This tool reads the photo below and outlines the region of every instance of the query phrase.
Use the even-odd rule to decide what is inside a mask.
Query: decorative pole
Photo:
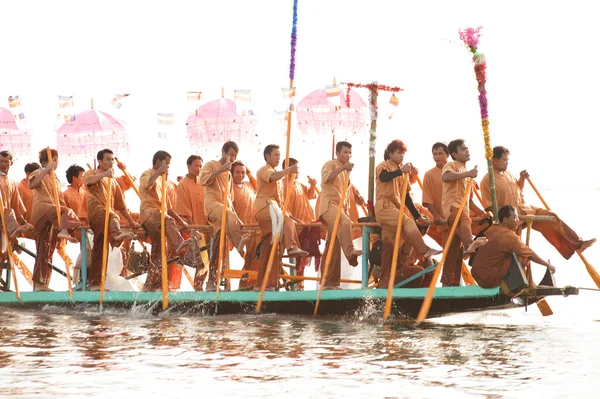
[[[459,31],[460,39],[464,42],[466,47],[473,55],[472,59],[474,63],[474,70],[478,84],[480,112],[481,116],[481,123],[484,136],[485,155],[488,166],[488,172],[490,183],[491,198],[493,211],[494,221],[498,223],[498,209],[492,161],[493,152],[491,147],[490,140],[487,93],[485,88],[486,78],[486,62],[484,54],[477,51],[481,27],[476,28],[467,28]]]

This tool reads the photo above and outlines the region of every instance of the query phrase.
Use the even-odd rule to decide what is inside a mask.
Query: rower
[[[529,267],[531,261],[546,267],[551,273],[555,273],[555,267],[538,256],[533,250],[523,243],[520,237],[516,232],[520,223],[517,209],[511,205],[504,205],[498,211],[499,224],[490,226],[484,233],[487,243],[478,249],[472,261],[472,274],[478,285],[484,288],[491,288],[501,285],[502,280],[507,276],[514,262],[518,261],[520,265]],[[512,255],[516,255],[516,261]]]
[[[565,259],[569,259],[577,249],[582,252],[595,243],[596,239],[583,240],[553,212],[527,204],[526,205],[523,194],[524,182],[530,176],[526,170],[521,171],[518,181],[507,169],[510,155],[510,151],[506,147],[498,146],[493,149],[492,165],[496,190],[496,196],[498,207],[510,205],[516,209],[519,216],[528,215],[539,215],[554,216],[554,221],[550,223],[533,222],[531,227],[542,233],[549,243],[553,245]],[[487,210],[491,209],[491,193],[488,172],[481,181],[481,187],[484,205]],[[518,227],[517,234],[521,235],[523,224]]]

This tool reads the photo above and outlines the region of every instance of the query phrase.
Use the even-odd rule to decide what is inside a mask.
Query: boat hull
[[[169,309],[202,315],[247,314],[253,313],[260,293],[236,291],[234,292],[220,292],[217,301],[215,292],[169,292]],[[499,288],[484,289],[477,286],[443,287],[436,289],[430,312],[430,317],[453,313],[482,309],[514,306],[509,298],[501,294]],[[383,312],[387,290],[383,289],[360,289],[358,290],[332,290],[322,292],[318,315],[361,316]],[[83,304],[94,305],[99,304],[100,292],[74,292],[74,298],[70,298],[67,292],[22,292],[20,302],[12,292],[0,293],[0,305],[16,307],[39,308],[48,305],[75,307]],[[282,292],[265,292],[261,313],[270,313],[300,315],[312,315],[317,297],[317,291],[286,291]],[[143,306],[157,312],[161,310],[162,292],[106,292],[104,297],[103,307],[133,308]],[[415,318],[427,293],[427,288],[418,288],[412,289],[396,288],[393,294],[393,314],[405,318]]]

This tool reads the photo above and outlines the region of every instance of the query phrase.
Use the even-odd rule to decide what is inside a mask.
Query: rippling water
[[[0,384],[3,388],[1,395],[20,397],[186,397],[206,395],[259,397],[272,396],[334,397],[436,397],[440,396],[498,398],[511,397],[597,397],[595,390],[600,380],[600,351],[595,343],[600,333],[599,313],[590,313],[589,304],[598,303],[600,292],[577,297],[550,299],[555,316],[543,318],[535,308],[468,313],[439,318],[420,326],[399,323],[383,325],[375,315],[368,318],[318,318],[269,315],[200,317],[174,314],[153,317],[143,310],[99,312],[97,307],[66,309],[51,307],[36,311],[1,308]]]

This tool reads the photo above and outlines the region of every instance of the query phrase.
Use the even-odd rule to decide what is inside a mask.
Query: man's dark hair
[[[457,140],[452,140],[448,145],[448,150],[453,160],[455,159],[454,155],[452,154],[457,153],[458,153],[458,147],[462,146],[465,142],[465,140],[463,139],[455,139]]]
[[[2,150],[4,151],[0,151],[0,157],[6,158],[7,156],[12,162],[13,158],[13,154],[10,151],[6,150]]]
[[[201,160],[199,161],[203,162],[203,160],[201,156],[197,155],[190,155],[187,160],[187,164],[188,166],[192,165],[192,163],[196,160]]]
[[[493,158],[499,160],[503,155],[504,154],[510,155],[510,151],[505,147],[501,146],[497,146],[493,148]]]
[[[168,152],[161,150],[159,151],[158,151],[154,154],[152,162],[153,162],[153,167],[157,162],[158,161],[163,161],[167,159],[168,158],[172,158],[170,154]]]
[[[48,163],[47,149],[45,148],[41,150],[40,150],[38,154],[40,163]],[[54,161],[55,161],[58,156],[58,154],[57,150],[53,149],[51,149],[51,154]]]
[[[263,154],[265,161],[268,154],[269,156],[275,149],[279,149],[281,147],[278,145],[274,144],[270,144],[265,147]]]
[[[349,142],[345,141],[341,141],[337,143],[335,149],[336,153],[339,153],[342,149],[343,147],[352,148],[352,146]]]
[[[506,205],[502,207],[501,207],[498,212],[498,218],[500,223],[502,223],[504,219],[509,218],[511,215],[511,211],[515,212],[516,214],[516,209],[514,206],[510,205]]]
[[[448,145],[442,142],[436,142],[432,147],[432,152],[437,149],[440,148],[442,148],[447,156],[450,155],[449,152]]]
[[[223,145],[222,150],[223,153],[227,153],[229,150],[230,149],[235,149],[233,150],[237,153],[239,152],[239,148],[237,144],[233,141],[228,141]]]
[[[26,174],[29,174],[36,170],[41,168],[41,167],[38,163],[34,162],[33,163],[29,163],[25,165],[24,170]]]
[[[290,157],[289,160],[289,166],[287,164],[285,159],[284,158],[283,165],[283,169],[285,169],[290,166],[294,166],[295,165],[298,163],[298,160],[295,159]]]
[[[73,178],[79,176],[80,172],[85,172],[85,169],[79,165],[73,164],[66,171],[66,177],[69,184],[73,184],[72,183]]]
[[[390,142],[384,151],[384,161],[386,161],[390,159],[390,154],[392,154],[399,149],[403,153],[407,152],[407,147],[405,143],[403,141],[399,140],[392,140],[394,141]]]
[[[99,161],[103,161],[104,155],[107,154],[114,154],[114,152],[112,150],[108,149],[102,149],[104,150],[100,150],[97,154],[97,160]]]

